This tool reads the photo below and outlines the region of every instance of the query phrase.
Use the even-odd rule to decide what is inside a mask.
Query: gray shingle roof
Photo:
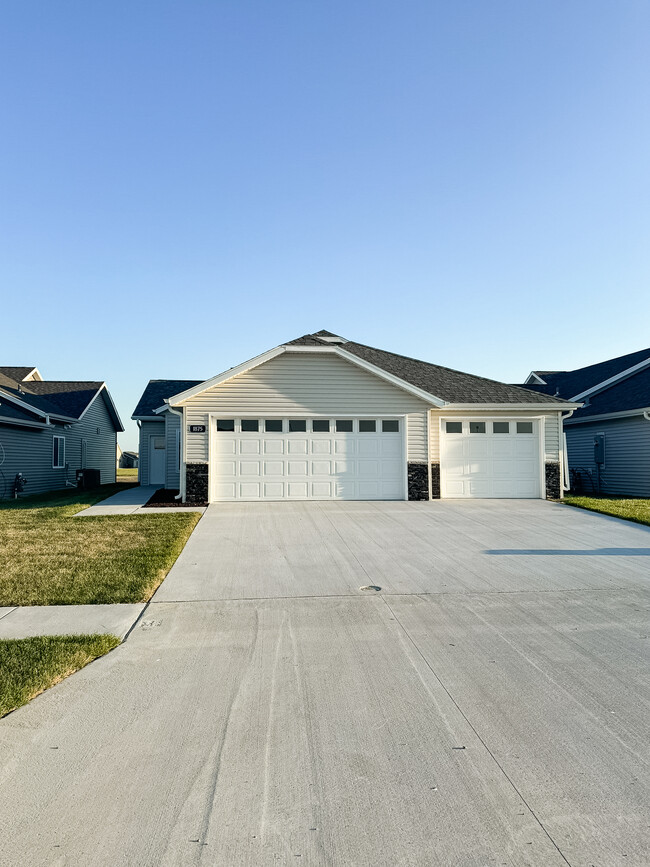
[[[155,410],[162,406],[166,399],[180,393],[205,381],[206,380],[175,380],[165,379],[163,380],[150,380],[145,389],[132,415],[132,418],[153,416]]]
[[[571,371],[548,372],[534,371],[539,376],[544,379],[549,390],[547,393],[555,394],[557,390],[562,398],[569,399],[628,369],[650,357],[650,348],[648,348]],[[544,386],[535,386],[535,388],[544,388]]]
[[[531,390],[527,387],[507,384],[371,347],[348,340],[341,347],[344,351],[349,352],[399,378],[449,403],[545,404],[556,403],[560,409],[565,402],[554,397]],[[329,342],[319,339],[318,333],[294,339],[285,345],[312,345],[332,346]],[[328,332],[324,332],[329,336],[335,336]]]
[[[15,367],[0,366],[0,373],[3,374],[14,382],[20,382],[34,370],[36,366],[28,367],[23,366]]]

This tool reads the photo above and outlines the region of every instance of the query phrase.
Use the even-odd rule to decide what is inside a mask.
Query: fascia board
[[[646,412],[650,412],[650,407],[641,408],[610,413],[595,414],[584,417],[572,418],[564,422],[565,425],[573,425],[591,423],[596,423],[600,421],[613,420],[620,418],[632,417],[645,414]]]
[[[145,416],[137,415],[132,415],[131,418],[132,420],[141,421],[161,421],[160,417],[153,415]],[[166,406],[161,409],[167,409],[168,407]]]
[[[526,410],[534,413],[536,411],[553,411],[558,412],[580,408],[583,404],[564,401],[563,403],[543,404],[519,403],[508,403],[504,404],[492,403],[449,403],[443,409],[450,411],[493,411]]]
[[[50,428],[53,426],[45,422],[39,422],[26,420],[22,420],[10,417],[5,417],[0,414],[0,424],[12,425],[15,426],[42,429]]]
[[[236,376],[260,365],[276,357],[285,351],[285,347],[277,347],[207,380],[192,388],[166,399],[165,403],[171,405],[177,405],[199,394]]]
[[[531,384],[533,383],[543,385],[547,384],[535,371],[531,371],[526,379],[524,384]]]
[[[625,370],[614,376],[595,385],[572,397],[571,400],[576,401],[605,390],[620,381],[650,366],[650,356],[648,358]]]
[[[47,418],[49,414],[37,408],[32,405],[17,398],[15,396],[0,389],[0,397],[9,401],[24,409],[32,414],[43,418]]]

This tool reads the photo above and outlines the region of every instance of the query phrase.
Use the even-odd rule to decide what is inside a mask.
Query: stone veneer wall
[[[208,503],[208,463],[188,463],[186,466],[186,502],[195,505]]]
[[[407,466],[408,484],[408,500],[429,500],[429,489],[428,468],[426,463],[421,463],[409,462]]]
[[[561,499],[561,493],[560,466],[558,462],[546,462],[545,467],[546,491],[546,499]]]
[[[440,463],[431,463],[431,499],[439,499],[441,496]]]

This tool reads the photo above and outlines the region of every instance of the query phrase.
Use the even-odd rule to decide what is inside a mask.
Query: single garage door
[[[213,419],[210,475],[211,501],[256,500],[340,500],[405,499],[405,473],[404,418],[379,418],[310,418],[306,419],[224,418]]]
[[[540,498],[540,445],[538,420],[502,419],[470,420],[443,420],[441,426],[441,495],[445,498]]]

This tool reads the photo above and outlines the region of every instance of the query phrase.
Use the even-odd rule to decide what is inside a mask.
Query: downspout
[[[561,457],[561,492],[564,493],[566,491],[570,490],[569,468],[568,461],[568,452],[566,434],[564,431],[564,420],[570,418],[576,410],[571,410],[565,414],[559,413],[560,419],[563,442],[562,443],[563,447],[560,453]]]
[[[180,418],[180,440],[181,452],[179,462],[179,494],[175,496],[174,500],[181,500],[181,502],[185,502],[185,482],[186,482],[184,469],[185,459],[185,439],[183,427],[184,425],[184,415],[182,410],[177,410],[168,405],[169,411]]]

